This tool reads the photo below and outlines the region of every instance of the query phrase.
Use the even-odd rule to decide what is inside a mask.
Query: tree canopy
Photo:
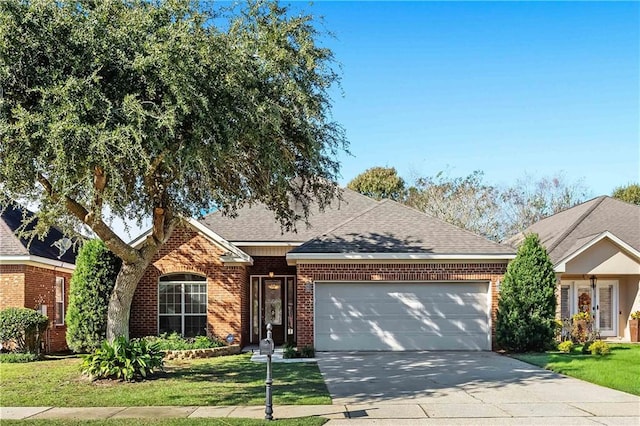
[[[246,202],[260,202],[272,209],[285,228],[293,228],[314,201],[323,207],[337,192],[338,152],[347,148],[343,129],[330,118],[329,88],[338,81],[332,52],[318,44],[319,34],[310,15],[293,15],[275,2],[260,1],[229,10],[213,9],[213,3],[182,0],[151,2],[144,0],[72,0],[50,1],[4,0],[0,6],[0,198],[28,200],[38,205],[42,228],[54,222],[69,232],[80,224],[90,227],[123,262],[113,296],[125,302],[117,309],[110,305],[109,324],[120,323],[110,334],[128,334],[128,310],[135,285],[155,252],[168,238],[182,216],[192,216],[214,207],[231,214]],[[110,215],[128,221],[152,220],[152,234],[140,247],[129,247],[109,226]]]
[[[632,204],[640,205],[640,184],[630,183],[629,185],[617,187],[612,194],[613,197]]]
[[[348,188],[377,200],[386,199],[391,199],[395,201],[403,201],[405,193],[405,182],[397,173],[396,169],[392,167],[372,167],[357,176],[347,184]]]

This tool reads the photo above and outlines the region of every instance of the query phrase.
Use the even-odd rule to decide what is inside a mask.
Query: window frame
[[[55,276],[54,293],[55,310],[54,319],[54,325],[59,326],[65,326],[65,291],[66,283],[65,277],[61,276]]]
[[[161,327],[160,322],[160,317],[180,317],[180,329],[179,334],[184,337],[185,335],[185,317],[205,317],[205,333],[208,329],[208,280],[206,276],[199,274],[184,272],[176,272],[163,275],[158,278],[157,291],[158,296],[157,301],[157,333],[159,336]],[[161,313],[161,307],[160,294],[162,285],[180,285],[180,313]],[[204,292],[190,293],[191,294],[204,295],[204,300],[205,312],[191,313],[186,313],[187,307],[185,286],[204,285]],[[190,275],[195,278],[200,278],[196,280],[176,279],[178,280],[165,280],[170,277],[180,275]]]

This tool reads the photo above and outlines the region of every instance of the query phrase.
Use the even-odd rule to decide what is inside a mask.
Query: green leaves
[[[541,244],[536,234],[529,234],[525,239],[519,249],[516,258],[510,262],[501,286],[496,325],[496,336],[498,345],[505,349],[516,352],[537,351],[543,350],[550,346],[554,337],[556,301],[555,291],[556,287],[556,279],[552,264],[545,249]]]
[[[67,327],[66,340],[70,349],[76,352],[92,351],[98,348],[106,336],[107,313],[108,301],[121,265],[120,260],[108,250],[103,242],[97,239],[85,242],[79,251],[76,261],[76,267],[71,279],[69,303],[65,320]]]
[[[120,380],[131,381],[146,377],[158,370],[162,370],[164,353],[154,344],[149,345],[143,340],[134,340],[130,341],[121,335],[111,343],[105,341],[94,353],[82,356],[81,371],[93,379],[115,378]]]

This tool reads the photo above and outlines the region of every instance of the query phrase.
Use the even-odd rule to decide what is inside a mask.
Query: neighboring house
[[[272,323],[275,344],[290,342],[299,346],[312,345],[319,350],[490,350],[499,283],[515,253],[512,248],[488,240],[390,200],[376,201],[345,188],[342,200],[336,200],[322,212],[314,210],[309,218],[309,226],[299,223],[297,232],[283,232],[271,212],[259,205],[242,208],[234,219],[215,212],[198,221],[191,219],[175,231],[153,260],[137,287],[132,306],[130,325],[132,336],[140,336],[175,331],[188,336],[206,332],[242,345],[255,344],[266,337],[265,324]],[[147,237],[148,231],[133,242],[134,247]]]
[[[0,215],[0,309],[11,307],[23,307],[38,310],[49,317],[50,324],[43,342],[45,352],[52,352],[67,350],[66,339],[65,313],[68,301],[70,277],[75,267],[75,252],[64,243],[69,242],[59,230],[52,227],[44,240],[34,238],[30,244],[27,239],[16,237],[15,232],[22,224],[23,218],[33,217],[33,213],[23,208],[8,206]]]
[[[558,315],[562,318],[567,318],[580,311],[591,312],[595,317],[595,324],[603,337],[616,337],[626,340],[630,339],[628,323],[630,313],[640,308],[640,207],[606,196],[601,196],[549,217],[538,222],[507,242],[515,246],[529,233],[537,233],[549,254],[559,280],[558,302]]]

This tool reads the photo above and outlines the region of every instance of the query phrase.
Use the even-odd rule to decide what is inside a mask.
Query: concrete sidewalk
[[[274,418],[279,419],[312,416],[321,416],[331,420],[326,425],[335,426],[344,424],[369,425],[493,425],[552,424],[575,425],[636,425],[640,424],[640,403],[632,402],[602,403],[576,403],[572,404],[548,403],[517,403],[475,404],[456,403],[444,404],[375,404],[274,406]],[[150,407],[0,407],[0,419],[70,419],[77,420],[143,418],[222,418],[227,417],[260,419],[264,418],[264,406],[219,406],[197,407],[159,406]]]

